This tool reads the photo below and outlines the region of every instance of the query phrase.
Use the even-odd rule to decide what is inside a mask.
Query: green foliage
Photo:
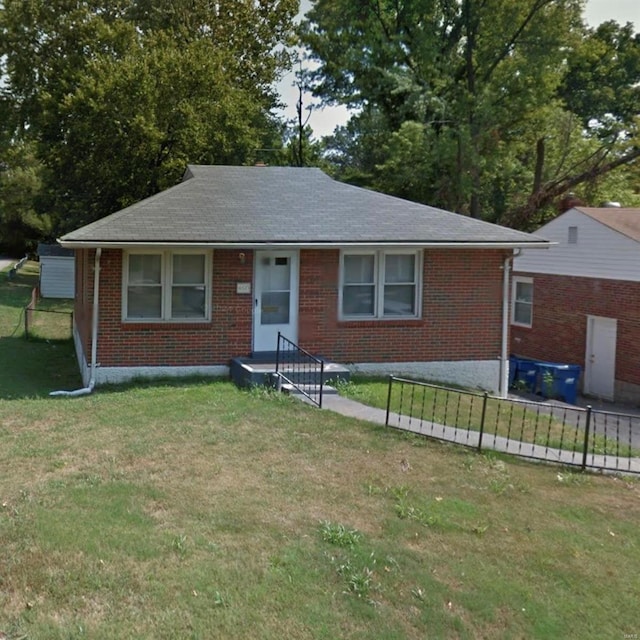
[[[5,150],[3,163],[0,167],[0,252],[15,256],[22,256],[36,248],[37,240],[48,233],[48,221],[46,217],[40,217],[36,215],[34,204],[42,184],[42,168],[36,157],[32,144],[17,142]]]
[[[339,565],[337,569],[338,574],[344,578],[347,588],[347,592],[352,594],[359,598],[364,598],[368,597],[373,586],[373,570],[366,566],[362,567],[354,567],[350,560]]]
[[[633,24],[619,25],[613,21],[608,21],[588,31],[581,46],[572,52],[568,60],[568,69],[559,92],[570,110],[581,118],[583,126],[599,138],[604,138],[621,133],[626,134],[635,129],[640,99],[640,34],[634,33]]]
[[[153,41],[117,61],[105,60],[94,64],[61,109],[63,118],[71,120],[73,125],[60,140],[52,141],[49,151],[49,169],[56,175],[67,175],[67,182],[50,188],[52,210],[70,212],[74,224],[89,222],[108,212],[119,209],[176,183],[180,178],[187,162],[199,164],[242,164],[261,143],[259,129],[267,130],[269,125],[262,117],[264,106],[238,88],[225,72],[226,59],[209,40],[203,40],[181,45],[162,35],[153,37]],[[78,159],[76,149],[82,143],[92,152]],[[67,195],[70,185],[77,195],[72,204]]]
[[[335,524],[327,521],[321,522],[320,531],[321,536],[324,541],[337,546],[344,547],[353,547],[361,540],[361,534],[356,530],[347,528],[341,524]]]
[[[90,222],[178,182],[187,163],[243,164],[255,161],[256,149],[277,146],[282,129],[270,112],[277,103],[272,86],[289,58],[279,45],[287,36],[298,5],[295,0],[252,2],[247,0],[212,3],[204,0],[175,0],[150,3],[146,0],[133,2],[94,0],[79,4],[61,0],[7,0],[0,15],[0,59],[4,59],[4,105],[12,117],[1,140],[12,145],[26,139],[35,142],[36,158],[42,167],[40,197],[31,197],[31,206],[54,217],[56,234]]]
[[[421,202],[527,229],[536,227],[545,217],[558,214],[550,206],[568,190],[579,191],[582,185],[594,186],[600,177],[634,161],[640,152],[631,142],[636,130],[639,42],[630,25],[622,27],[610,22],[593,32],[586,29],[581,19],[582,3],[577,0],[498,0],[453,3],[442,0],[399,3],[339,0],[316,0],[299,34],[319,66],[308,74],[317,94],[328,103],[344,103],[357,109],[349,124],[329,138],[329,153],[342,179]]]
[[[188,539],[186,535],[181,534],[173,538],[171,545],[173,550],[181,557],[186,556],[188,549]]]
[[[313,132],[309,126],[304,126],[301,133],[300,128],[289,123],[284,132],[284,146],[280,149],[267,149],[263,157],[258,152],[257,157],[267,164],[279,166],[306,166],[319,167],[327,171],[331,171],[331,166],[324,157],[325,149],[324,141],[313,140]]]

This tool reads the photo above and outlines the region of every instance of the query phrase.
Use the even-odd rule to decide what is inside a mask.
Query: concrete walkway
[[[507,453],[518,456],[538,459],[561,464],[581,465],[583,461],[583,452],[560,450],[504,438],[499,436],[485,434],[482,443],[482,449]],[[477,447],[480,436],[479,432],[455,428],[407,416],[391,413],[389,417],[389,427],[471,447]],[[323,398],[323,409],[381,425],[386,425],[386,411],[363,404],[336,394],[325,394]],[[640,459],[600,455],[588,454],[586,460],[587,467],[623,473],[640,473]]]

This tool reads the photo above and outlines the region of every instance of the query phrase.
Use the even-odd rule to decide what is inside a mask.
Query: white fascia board
[[[156,248],[193,249],[261,249],[265,250],[288,249],[320,249],[371,248],[398,247],[414,249],[426,248],[437,249],[467,248],[476,249],[545,249],[557,243],[545,241],[521,242],[376,242],[230,242],[118,242],[70,241],[58,239],[58,241],[64,248],[75,249],[129,249]]]

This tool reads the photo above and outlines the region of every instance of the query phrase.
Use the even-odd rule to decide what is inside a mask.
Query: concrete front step
[[[267,386],[275,386],[276,361],[265,361],[261,358],[241,357],[231,359],[230,370],[231,377],[237,386],[241,387],[266,385]],[[282,374],[297,384],[319,384],[321,369],[319,365],[312,363],[297,367],[286,365],[280,367]],[[322,378],[324,383],[350,379],[350,370],[343,365],[324,360],[324,370]]]
[[[301,384],[295,386],[289,383],[285,383],[281,385],[281,390],[285,393],[294,395],[296,394],[305,393],[313,397],[319,395],[320,391],[320,385],[313,385]],[[330,385],[323,385],[323,395],[337,395],[338,393],[337,389]]]

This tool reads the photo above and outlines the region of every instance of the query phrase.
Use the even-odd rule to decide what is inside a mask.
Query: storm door
[[[277,347],[277,335],[279,331],[291,341],[297,342],[298,282],[298,251],[257,251],[255,263],[254,316],[253,347],[254,351],[275,351]]]

